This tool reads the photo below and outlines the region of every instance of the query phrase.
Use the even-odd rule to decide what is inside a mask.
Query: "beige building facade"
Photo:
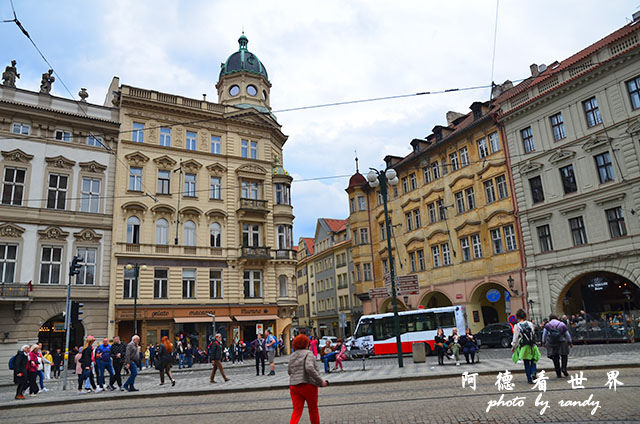
[[[270,329],[287,340],[292,316],[296,306],[295,261],[292,239],[293,213],[290,192],[291,178],[282,166],[283,148],[287,139],[270,110],[270,85],[264,65],[247,48],[248,41],[244,35],[239,40],[240,48],[223,63],[218,83],[218,104],[120,84],[116,78],[112,83],[111,96],[120,106],[123,133],[120,142],[114,221],[114,251],[112,289],[110,300],[110,334],[117,334],[127,339],[134,333],[134,314],[143,344],[156,343],[165,335],[171,338],[184,337],[203,348],[211,334],[213,314],[216,328],[228,342],[235,339],[253,340],[258,332]]]

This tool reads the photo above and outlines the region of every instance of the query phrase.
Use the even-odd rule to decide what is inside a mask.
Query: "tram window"
[[[372,335],[374,334],[374,330],[375,324],[371,321],[362,321],[358,327],[358,328],[357,332],[355,336],[356,338],[365,336]]]
[[[408,315],[404,316],[403,315],[401,323],[403,327],[404,327],[406,332],[412,332],[416,331],[416,321],[417,315],[413,314]]]
[[[383,319],[378,319],[374,321],[375,328],[374,335],[374,339],[375,341],[384,340],[385,338],[384,336]]]
[[[443,313],[438,313],[437,316],[438,326],[441,327],[455,327],[455,316],[454,312],[447,312]]]

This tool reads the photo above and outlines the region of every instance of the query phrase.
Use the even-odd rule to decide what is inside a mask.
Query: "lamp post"
[[[216,334],[215,325],[215,314],[207,313],[205,314],[212,318],[212,337],[214,337],[214,339]]]
[[[395,281],[395,267],[392,253],[391,238],[391,227],[388,212],[387,200],[388,188],[388,184],[394,186],[398,184],[398,179],[396,171],[390,167],[384,173],[372,168],[367,175],[367,179],[370,187],[375,188],[379,186],[381,195],[383,200],[387,246],[392,296],[392,300],[394,319],[394,330],[396,338],[396,342],[398,362],[398,367],[403,368],[403,360],[398,312]]]
[[[530,317],[532,321],[534,321],[533,304],[535,303],[534,300],[530,299],[531,300],[528,300],[529,305]]]
[[[135,281],[134,304],[134,329],[133,334],[136,335],[137,333],[137,300],[139,288],[139,273],[140,269],[145,270],[147,269],[147,266],[143,264],[141,265],[137,263],[130,263],[126,265],[126,269],[129,270],[135,269]]]

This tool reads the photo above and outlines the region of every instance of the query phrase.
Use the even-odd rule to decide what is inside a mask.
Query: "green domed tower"
[[[216,86],[218,93],[218,103],[248,108],[252,107],[264,112],[270,112],[270,90],[271,86],[266,69],[257,56],[247,49],[248,39],[243,33],[238,40],[239,50],[230,55],[226,61],[222,63],[218,82]]]

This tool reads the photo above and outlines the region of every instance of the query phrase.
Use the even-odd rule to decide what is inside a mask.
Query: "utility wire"
[[[496,50],[497,38],[498,22],[499,0],[496,0],[496,4],[495,25],[494,29],[493,50],[492,59],[491,76],[491,80],[493,86],[494,78],[494,70],[495,64]]]

